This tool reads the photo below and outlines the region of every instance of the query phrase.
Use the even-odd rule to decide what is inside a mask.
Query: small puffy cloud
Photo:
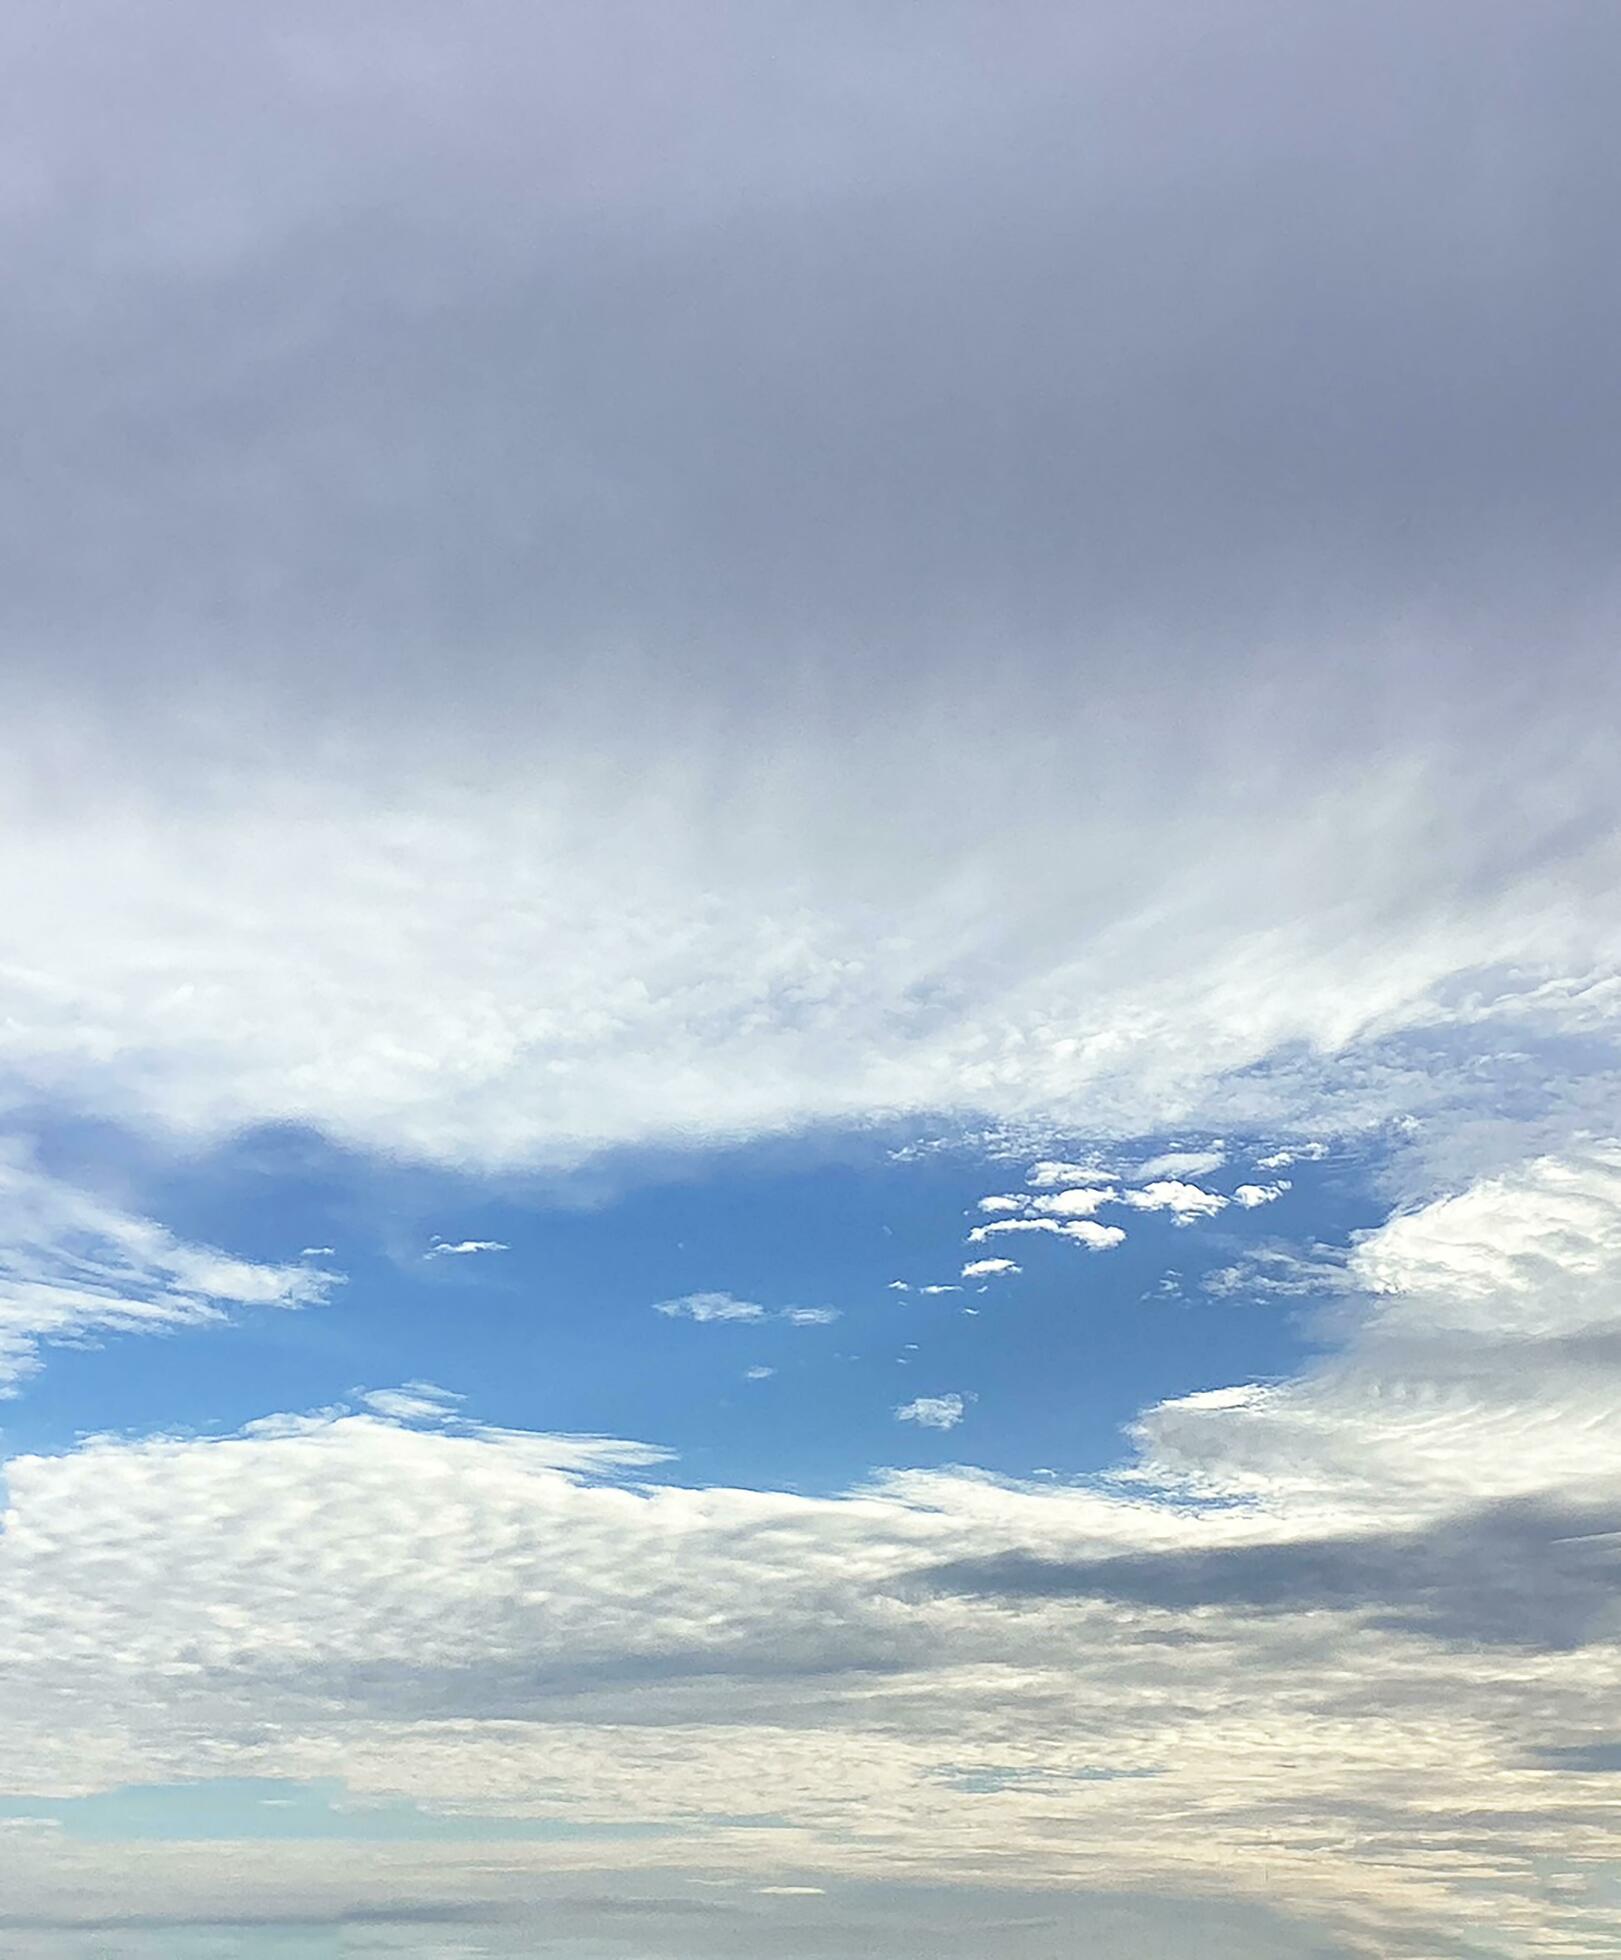
[[[1123,1243],[1127,1235],[1121,1226],[1102,1225],[1090,1220],[1080,1220],[1063,1224],[1057,1228],[1060,1236],[1080,1244],[1092,1251],[1109,1250]]]
[[[511,1249],[506,1243],[492,1240],[467,1240],[451,1242],[435,1237],[423,1258],[434,1258],[444,1256],[466,1256],[484,1253],[502,1252]]]
[[[1174,1179],[1153,1181],[1140,1189],[1126,1190],[1119,1201],[1138,1210],[1165,1210],[1170,1212],[1177,1223],[1186,1223],[1196,1218],[1213,1215],[1228,1206],[1228,1198],[1197,1185]]]
[[[830,1324],[841,1317],[838,1309],[827,1307],[797,1307],[784,1310],[780,1317],[794,1325],[807,1326]]]
[[[1122,1228],[1115,1226],[1103,1226],[1090,1219],[1060,1221],[1048,1218],[997,1221],[991,1224],[975,1228],[968,1236],[969,1243],[985,1243],[994,1235],[1031,1232],[1048,1234],[1083,1244],[1093,1250],[1103,1250],[1123,1242],[1126,1235]]]
[[[335,1248],[328,1246],[307,1246],[301,1249],[299,1256],[303,1258],[330,1257],[335,1256]]]
[[[894,1413],[897,1420],[916,1423],[920,1426],[942,1430],[949,1430],[961,1422],[965,1408],[965,1397],[955,1392],[934,1396],[920,1396],[908,1403],[897,1406]]]
[[[960,1285],[944,1283],[933,1283],[920,1289],[924,1295],[935,1296],[961,1291]]]
[[[1201,1150],[1172,1150],[1151,1157],[1138,1166],[1137,1176],[1145,1180],[1164,1178],[1194,1178],[1219,1169],[1226,1161],[1226,1149],[1218,1143]]]
[[[1016,1196],[1003,1194],[982,1197],[978,1201],[978,1209],[983,1212],[992,1213],[1016,1212],[1023,1208],[1024,1200]]]
[[[910,1283],[897,1279],[888,1283],[888,1290],[893,1290],[899,1292],[907,1292],[911,1290]]]
[[[1112,1174],[1094,1164],[1082,1164],[1056,1160],[1043,1160],[1031,1165],[1027,1173],[1027,1182],[1037,1188],[1090,1183],[1108,1183]]]
[[[741,1300],[724,1291],[703,1291],[654,1303],[653,1311],[670,1318],[685,1318],[702,1323],[728,1321],[758,1321],[767,1318],[766,1309],[757,1303]]]
[[[1031,1209],[1043,1214],[1061,1216],[1081,1216],[1093,1214],[1102,1204],[1117,1202],[1119,1194],[1114,1187],[1108,1185],[1068,1189],[1035,1198],[1031,1204]]]
[[[962,1269],[962,1278],[977,1278],[1016,1273],[1023,1270],[1016,1262],[1006,1258],[987,1257],[968,1262]]]
[[[1327,1156],[1328,1148],[1326,1144],[1314,1141],[1294,1148],[1283,1148],[1255,1160],[1256,1167],[1263,1170],[1275,1170],[1287,1168],[1298,1161],[1317,1161]]]
[[[1274,1201],[1293,1187],[1288,1179],[1280,1179],[1268,1185],[1244,1184],[1237,1186],[1232,1194],[1232,1201],[1244,1208],[1256,1208]]]
[[[765,1365],[757,1365],[744,1370],[744,1379],[748,1381],[761,1381],[773,1377],[777,1371],[772,1367]]]

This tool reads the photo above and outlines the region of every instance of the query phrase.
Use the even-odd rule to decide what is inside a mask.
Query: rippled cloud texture
[[[1621,17],[1578,1],[1301,7],[251,4],[32,1],[0,22],[7,470],[0,490],[0,1927],[9,1951],[298,1952],[323,1937],[359,1952],[774,1955],[1612,1955],[1621,1946],[1621,1146],[1616,367]],[[752,1413],[750,1474],[718,1477],[559,1387],[607,1308],[539,1310],[526,1220],[812,1153],[821,1181],[755,1227],[771,1269],[691,1271],[670,1231],[620,1365],[628,1376],[712,1367]],[[1035,1286],[1139,1318],[1124,1438],[1025,1476],[1018,1399],[960,1346],[974,1326],[1024,1368],[1031,1407],[1052,1389]],[[874,1264],[867,1303],[798,1274],[813,1232],[836,1243],[825,1166],[949,1162],[984,1196],[940,1228],[937,1270]],[[360,1340],[360,1284],[499,1327],[524,1423],[491,1420],[402,1312],[386,1343]],[[812,1398],[810,1368],[866,1388],[890,1456],[848,1449],[838,1476],[791,1472],[772,1450],[779,1395]],[[381,1221],[360,1203],[291,1235],[288,1192],[243,1139],[313,1139],[366,1180],[421,1198]],[[1285,1364],[1209,1363],[1168,1394],[1154,1301],[1301,1330]],[[146,1370],[137,1420],[42,1398],[86,1354]],[[1371,1223],[1319,1201],[1329,1168],[1355,1163]],[[262,1398],[244,1427],[232,1343],[252,1338]],[[841,1438],[849,1395],[817,1375],[812,1414]]]

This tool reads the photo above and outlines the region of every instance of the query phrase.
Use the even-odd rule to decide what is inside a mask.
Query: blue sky
[[[1038,1233],[971,1245],[967,1235],[1005,1215],[978,1209],[981,1197],[1026,1191],[1031,1160],[966,1144],[915,1156],[883,1133],[713,1154],[696,1162],[617,1165],[575,1185],[492,1191],[345,1158],[307,1135],[246,1140],[214,1159],[151,1170],[128,1199],[182,1235],[273,1264],[299,1259],[342,1280],[328,1307],[289,1315],[275,1306],[236,1314],[228,1339],[214,1326],[178,1329],[157,1342],[98,1345],[54,1353],[7,1427],[15,1449],[61,1449],[89,1431],[139,1432],[162,1397],[166,1423],[226,1432],[275,1407],[315,1409],[414,1378],[433,1381],[494,1425],[641,1436],[673,1450],[677,1481],[778,1482],[810,1492],[840,1491],[881,1465],[972,1461],[999,1474],[1073,1476],[1108,1469],[1126,1448],[1121,1429],[1144,1406],[1176,1393],[1287,1373],[1315,1348],[1306,1306],[1282,1313],[1204,1286],[1252,1248],[1278,1239],[1338,1241],[1378,1216],[1358,1149],[1292,1166],[1280,1198],[1179,1224],[1169,1212],[1106,1207],[1132,1224],[1123,1244],[1098,1251]],[[1200,1139],[1196,1154],[1221,1161],[1192,1188],[1223,1197],[1238,1187],[1268,1190],[1281,1174],[1253,1168],[1277,1143]],[[896,1428],[896,1407],[939,1394],[968,1396],[960,1429]],[[1066,1153],[1134,1168],[1177,1144],[1162,1138],[1110,1150],[1075,1142]],[[728,1316],[698,1322],[658,1306],[705,1294]],[[1018,1272],[964,1278],[963,1265],[1012,1249]],[[488,1249],[435,1255],[436,1241]]]
[[[61,11],[23,0],[0,20],[0,226],[10,275],[0,585],[0,1947],[26,1956],[555,1955],[558,1960],[1049,1960],[1076,1950],[1133,1960],[1504,1960],[1620,1951],[1621,865],[1614,549],[1619,508],[1617,12],[1576,0],[1116,6],[500,0],[166,0]]]

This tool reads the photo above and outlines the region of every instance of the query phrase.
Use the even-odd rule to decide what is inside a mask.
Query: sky
[[[1621,820],[1616,643],[1621,15],[1586,0],[937,5],[362,0],[19,4],[0,18],[0,450],[0,1945],[26,1959],[547,1955],[563,1960],[1140,1960],[1597,1960],[1621,1950]]]

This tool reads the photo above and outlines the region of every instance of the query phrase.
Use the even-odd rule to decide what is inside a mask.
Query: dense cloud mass
[[[0,21],[0,232],[10,273],[0,543],[0,1394],[28,1387],[45,1348],[216,1326],[263,1307],[342,1310],[337,1268],[233,1255],[114,1196],[110,1138],[173,1166],[273,1126],[460,1184],[852,1128],[1033,1164],[1019,1193],[988,1197],[930,1294],[1017,1285],[1026,1248],[1101,1269],[1138,1230],[1274,1216],[1328,1136],[1368,1153],[1385,1221],[1334,1244],[1246,1241],[1205,1295],[1318,1314],[1309,1366],[1153,1402],[1110,1476],[1027,1485],[972,1468],[973,1384],[896,1378],[883,1402],[897,1448],[949,1432],[967,1461],[830,1496],[674,1478],[660,1443],[501,1429],[404,1369],[318,1412],[10,1450],[2,1566],[0,1784],[59,1810],[0,1815],[1,1927],[22,1953],[183,1952],[188,1927],[345,1927],[383,1952],[624,1952],[810,1955],[1103,1952],[1606,1956],[1616,1941],[1621,1160],[1615,1144],[1621,945],[1616,629],[1619,16],[1593,4],[1144,5],[468,4],[23,4]],[[125,1787],[253,1777],[340,1785],[344,1806],[418,1806],[442,1840],[277,1844],[229,1899],[196,1844],[94,1845],[71,1807]],[[838,1317],[714,1277],[642,1293],[641,1319],[693,1339]],[[424,1256],[437,1278],[512,1264],[446,1218]]]
[[[25,301],[8,318],[14,490],[6,518],[5,1056],[24,1088],[189,1131],[287,1119],[457,1162],[574,1158],[604,1144],[948,1108],[1146,1128],[1203,1111],[1233,1071],[1525,1006],[1559,1034],[1607,1021],[1615,863],[1611,669],[1615,269],[1598,242],[1615,166],[1603,9],[1233,9],[1195,29],[1178,9],[948,9],[912,19],[843,9],[719,8],[701,31],[658,10],[487,7],[106,11],[72,37],[26,6],[10,22],[7,247]],[[1315,1097],[1386,1115],[1413,1094],[1384,1052]]]

